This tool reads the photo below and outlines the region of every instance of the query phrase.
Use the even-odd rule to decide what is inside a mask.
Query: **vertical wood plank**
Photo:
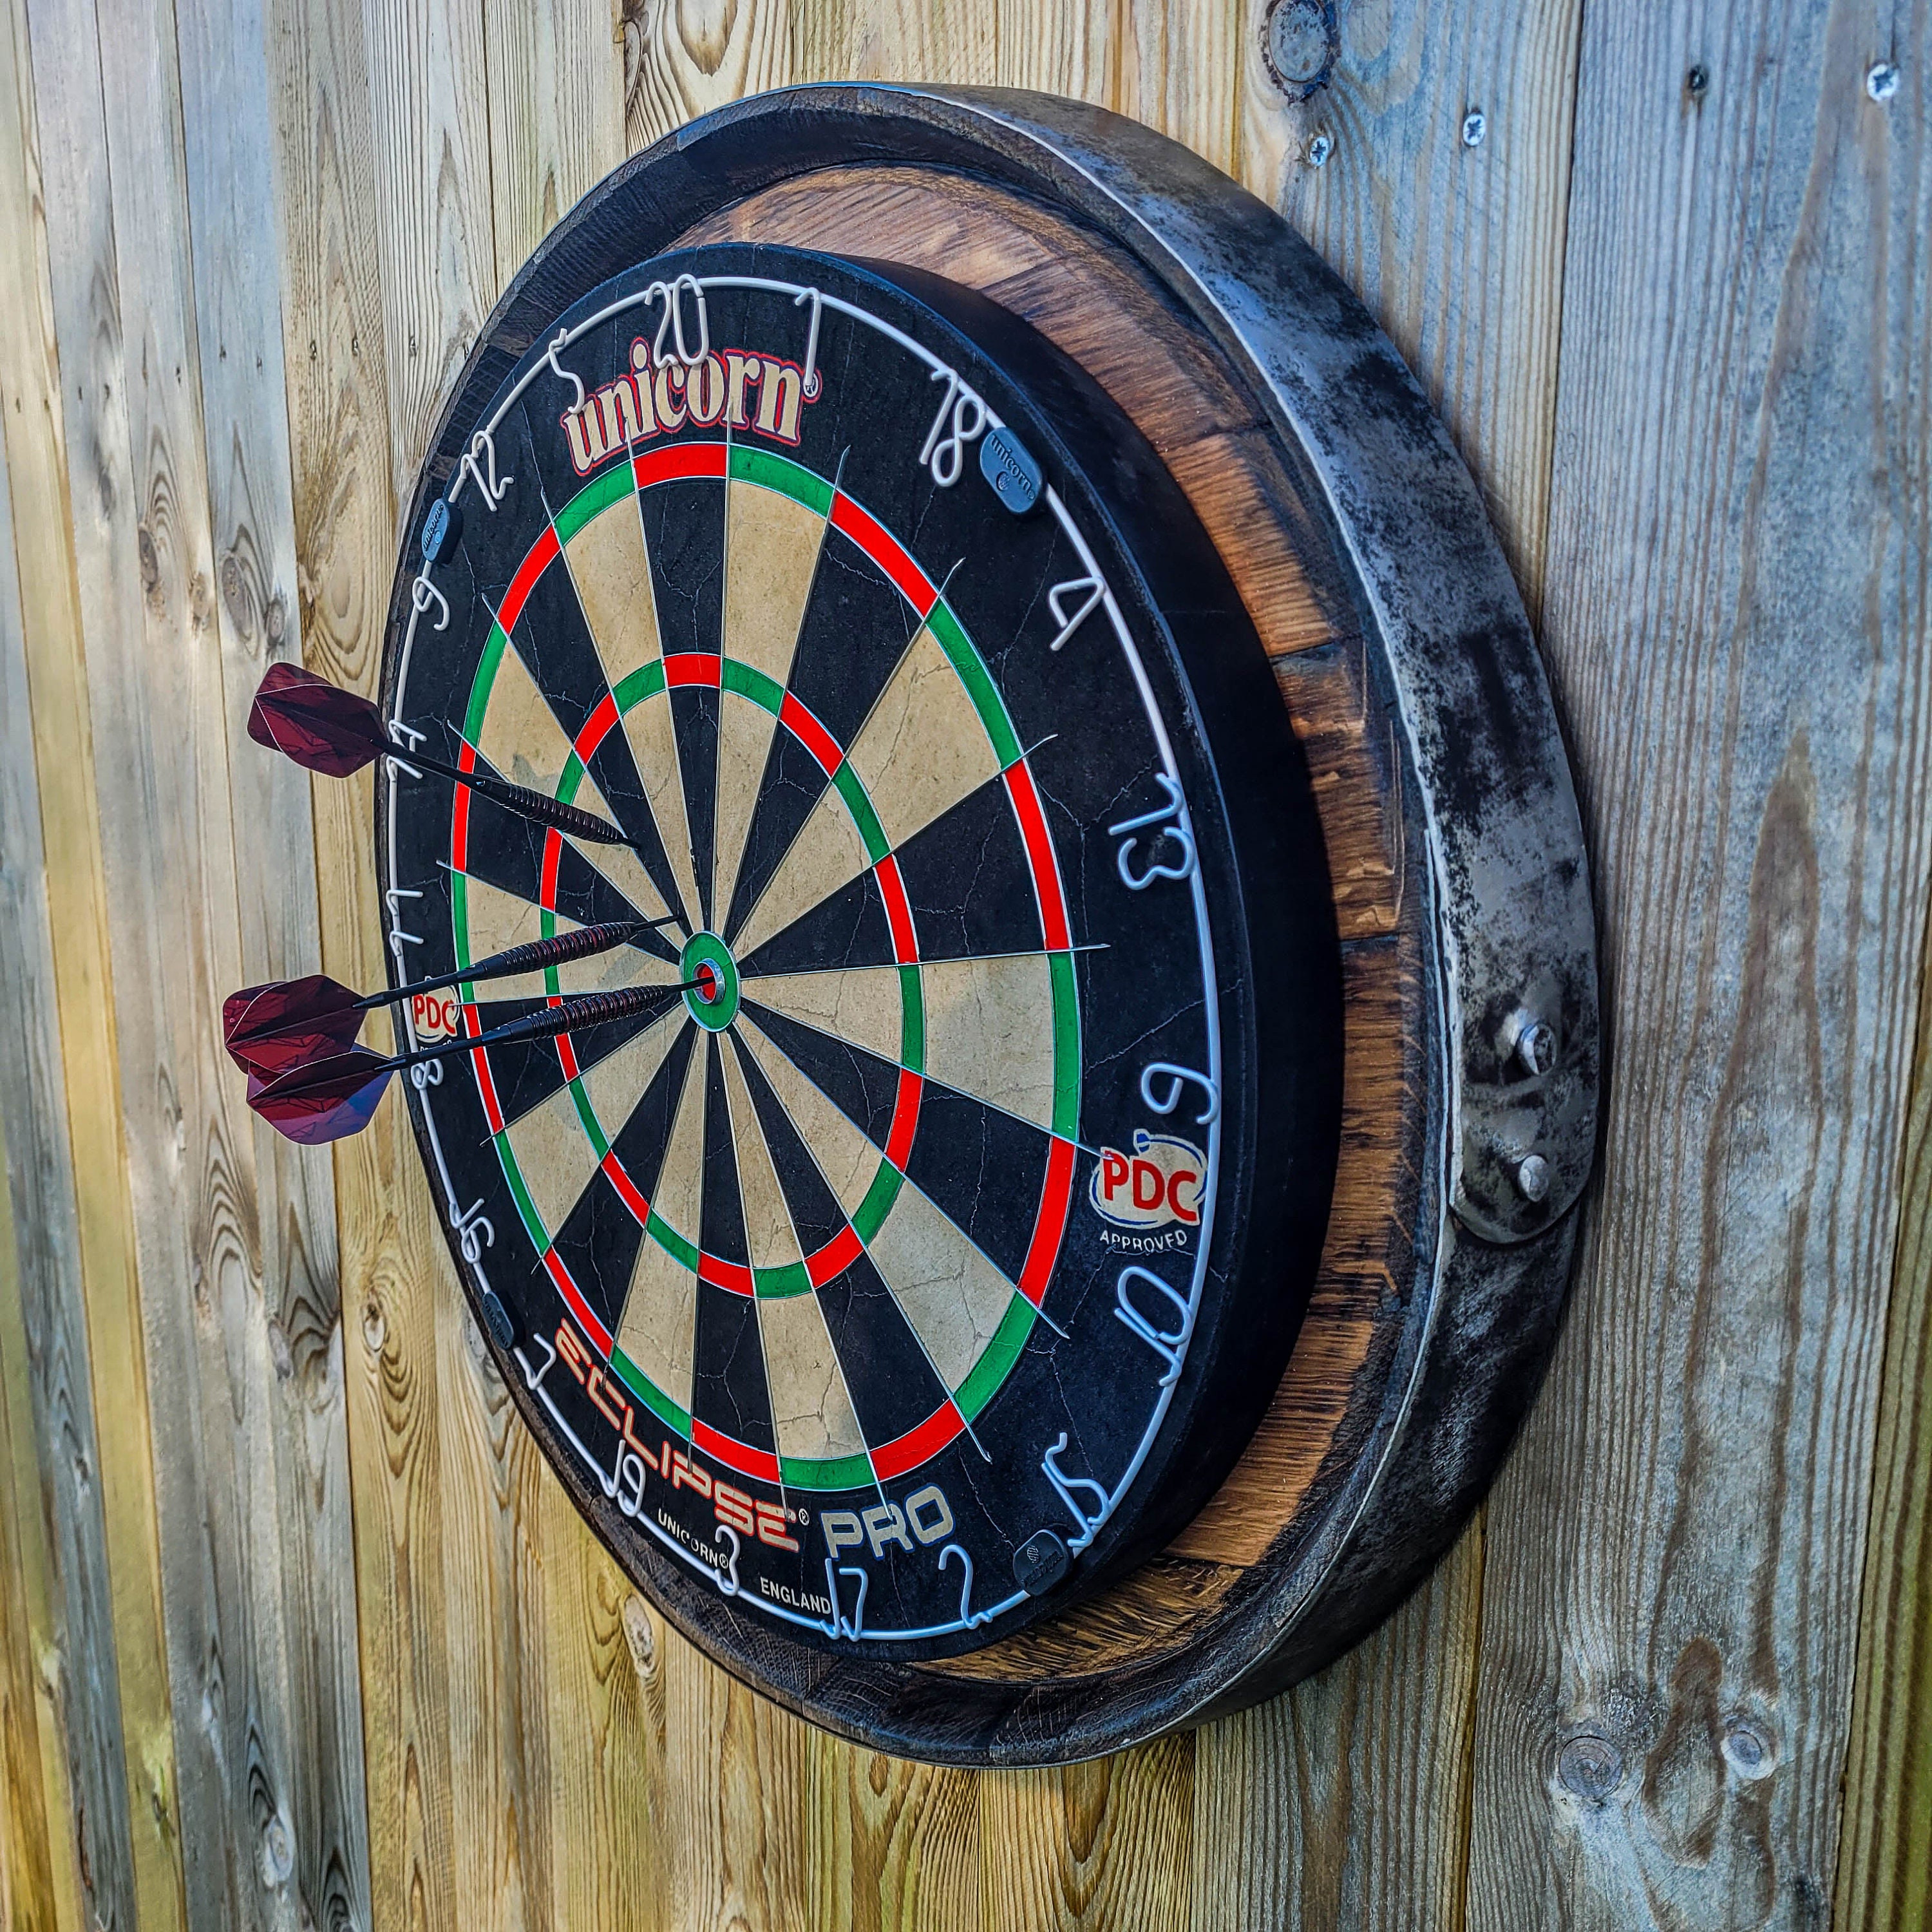
[[[363,0],[364,40],[368,68],[373,150],[381,188],[376,208],[389,394],[392,478],[398,505],[406,502],[436,415],[493,302],[498,286],[490,190],[486,70],[481,0]]]
[[[52,252],[27,19],[16,4],[0,38],[0,190],[22,256],[0,301],[6,446],[22,625],[6,670],[4,988],[9,1017],[0,1030],[0,1088],[7,1107],[26,1364],[40,1459],[40,1504],[54,1558],[49,1648],[39,1663],[63,1735],[68,1804],[53,1822],[80,1884],[80,1913],[106,1927],[178,1924],[181,1913],[176,1791],[161,1627],[142,1336],[135,1291],[111,1022],[112,995],[80,623],[76,526],[91,524],[101,498],[70,500],[68,436],[79,422],[84,466],[90,410],[103,403],[87,352],[74,359],[72,417],[65,394],[50,268]],[[100,179],[101,157],[89,153],[60,187],[82,191]],[[104,353],[117,340],[110,282],[101,290]]]
[[[1451,10],[1402,0],[1362,0],[1340,10],[1340,54],[1328,86],[1304,104],[1286,102],[1260,59],[1261,7],[1250,6],[1241,40],[1240,178],[1279,207],[1360,296],[1417,373],[1475,473],[1532,611],[1540,595],[1552,458],[1570,134],[1580,7],[1569,0],[1495,0]],[[1313,1928],[1458,1924],[1462,1914],[1477,1651],[1484,1609],[1480,1516],[1423,1589],[1364,1646],[1303,1688],[1200,1736],[1195,1888],[1197,1922],[1234,1928],[1263,1922]],[[1483,143],[1466,146],[1462,122],[1472,105],[1485,115]],[[1308,143],[1320,133],[1332,144],[1322,166],[1310,164]]]
[[[1840,1927],[1922,1924],[1932,1919],[1932,971],[1922,980],[1902,1180],[1902,1217],[1892,1284],[1859,1628],[1858,1653],[1834,1922]]]
[[[1261,8],[1251,4],[1242,50],[1246,79],[1238,178],[1281,211],[1359,294],[1418,376],[1483,489],[1487,508],[1534,616],[1540,604],[1551,469],[1581,0],[1489,0],[1450,9],[1405,0],[1359,0],[1340,13],[1340,54],[1330,85],[1305,103],[1288,104],[1265,72],[1260,57]],[[1481,142],[1467,146],[1463,123],[1472,109],[1484,115]],[[1310,144],[1321,134],[1333,144],[1320,166],[1311,161]]]
[[[980,1923],[984,1932],[1088,1932],[1088,1928],[1132,1928],[1133,1932],[1164,1932],[1190,1923],[1196,1736],[1187,1732],[1109,1757],[1057,1770],[980,1774]]]
[[[1000,78],[1001,16],[998,0],[802,0],[792,20],[795,74],[799,80],[923,81],[964,85],[991,85]]]
[[[657,1780],[659,1922],[682,1932],[784,1932],[808,1923],[809,1882],[808,1730],[802,1720],[752,1693],[709,1664],[655,1616],[652,1636],[663,1673],[662,1768]]]
[[[220,1054],[214,1014],[235,980],[296,970],[314,948],[305,789],[244,764],[232,802],[226,754],[262,658],[244,627],[275,631],[286,490],[274,488],[284,442],[278,362],[268,366],[276,410],[266,419],[250,388],[265,366],[248,330],[224,325],[256,312],[250,294],[226,286],[272,258],[232,154],[214,157],[221,212],[268,253],[236,250],[234,235],[209,234],[195,287],[186,218],[200,148],[184,141],[173,16],[70,7],[36,16],[43,98],[58,105],[69,242],[55,250],[54,306],[64,353],[84,358],[94,385],[76,497],[100,507],[76,528],[99,776],[109,934],[121,964],[118,1020],[144,1321],[156,1394],[156,1468],[181,1780],[181,1844],[190,1917],[366,1922],[358,1710],[328,1167],[266,1143]],[[234,826],[242,826],[263,868],[237,898]],[[201,403],[212,391],[220,415],[207,469]],[[223,124],[250,147],[245,110]],[[194,70],[220,88],[212,54]],[[224,57],[249,45],[215,35]]]
[[[1178,140],[1228,173],[1236,172],[1240,139],[1243,70],[1242,47],[1248,10],[1241,0],[1124,0],[1107,104]]]
[[[436,1287],[449,1265],[400,1109],[335,1148],[349,1448],[354,1509],[373,1925],[429,1928],[454,1925],[452,1782],[434,1334]],[[268,21],[282,256],[282,312],[298,610],[304,663],[323,676],[369,694],[376,690],[395,538],[387,358],[380,274],[378,191],[363,13],[358,0],[275,0]],[[387,971],[371,838],[373,776],[366,772],[350,783],[313,788],[324,969],[350,985],[376,984]]]
[[[620,20],[624,74],[624,138],[628,152],[637,152],[712,107],[799,79],[824,76],[825,69],[795,61],[793,0],[622,0]],[[800,34],[821,10],[816,4],[805,8]]]
[[[0,1926],[49,1932],[62,1918],[54,1870],[57,1856],[67,1865],[68,1924],[77,1924],[77,1874],[68,1856],[68,1838],[50,1832],[50,1812],[59,1817],[67,1796],[50,1698],[44,1695],[35,1666],[36,1640],[46,1630],[49,1556],[38,1511],[38,1460],[25,1370],[25,1330],[20,1316],[18,1270],[10,1202],[0,1190],[0,1351],[20,1350],[17,1358],[0,1362]]]
[[[1928,884],[1928,356],[1926,74],[1910,61],[1892,99],[1871,98],[1871,16],[1850,8],[1679,1],[1636,13],[1586,12],[1580,72],[1544,634],[1576,746],[1594,848],[1612,1012],[1604,1171],[1555,1370],[1490,1507],[1469,1891],[1472,1925],[1816,1924],[1829,1910],[1850,1709],[1856,1610]],[[1924,8],[1898,16],[1900,46],[1923,44]]]
[[[812,1737],[812,1823],[810,1923],[829,1932],[850,1927],[868,1932],[978,1932],[981,1924],[979,1778],[971,1773],[919,1765],[853,1748],[818,1733]]]
[[[1481,1610],[1482,1537],[1480,1519],[1412,1600],[1355,1652],[1294,1691],[1198,1733],[1192,1923],[1199,1932],[1242,1932],[1260,1924],[1316,1932],[1372,1932],[1394,1926],[1457,1927],[1462,1921],[1477,1640]]]
[[[484,0],[496,283],[506,284],[558,219],[624,158],[624,40],[614,0],[580,0],[580,4],[554,5],[548,0]]]
[[[0,1190],[0,1924],[33,1932],[81,1926],[80,1883],[73,1834],[50,1825],[73,1815],[54,1668],[52,1553],[42,1507],[41,1476],[22,1304],[21,1265],[34,1257],[22,1246],[14,1212],[10,1184]],[[8,474],[0,462],[0,706],[10,724],[0,748],[0,877],[15,884],[38,865],[38,838],[27,847],[17,793],[34,784],[22,614]],[[20,1097],[0,1072],[0,1120]]]

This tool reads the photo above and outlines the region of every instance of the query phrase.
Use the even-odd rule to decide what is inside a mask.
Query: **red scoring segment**
[[[1023,757],[1002,774],[1028,853],[1048,950],[1070,950],[1071,934],[1053,848],[1032,777]],[[1066,1225],[1073,1186],[1075,1147],[1055,1136],[1034,1232],[1018,1287],[1036,1307],[1042,1303]],[[851,498],[835,491],[830,520],[872,558],[924,620],[938,599],[938,590],[897,540]],[[950,1398],[916,1429],[868,1452],[876,1477],[886,1480],[920,1466],[962,1432],[965,1421]],[[728,455],[724,443],[699,442],[662,447],[632,461],[638,488],[678,478],[725,477]],[[692,1443],[737,1472],[776,1484],[782,1481],[777,1458],[692,1418]],[[889,854],[873,867],[886,911],[897,964],[917,964],[916,939],[908,899],[895,859]],[[555,526],[548,525],[518,568],[496,616],[506,635],[511,632],[537,580],[561,552]],[[844,751],[814,715],[787,692],[778,718],[831,778],[844,761]],[[916,1135],[922,1079],[902,1067],[885,1155],[902,1174]],[[590,1307],[554,1248],[543,1253],[544,1268],[589,1338],[608,1360],[614,1339]],[[863,1244],[850,1224],[805,1262],[812,1287],[823,1286],[863,1255]],[[720,686],[722,659],[714,653],[680,652],[664,658],[667,686]],[[584,766],[619,718],[614,694],[607,693],[580,730],[572,748]],[[700,1252],[699,1277],[736,1294],[754,1294],[751,1270]],[[649,1202],[613,1152],[607,1152],[600,1166],[641,1226],[649,1220]],[[492,1134],[504,1125],[484,1049],[470,1054]],[[466,863],[469,788],[454,788],[452,866],[460,874]],[[554,911],[561,836],[553,830],[546,836],[541,889],[544,909]],[[574,1044],[567,1034],[555,1042],[567,1078],[578,1076]],[[472,1037],[483,1030],[474,1005],[464,1006],[465,1028]],[[466,742],[460,751],[460,769],[473,770],[476,754]]]

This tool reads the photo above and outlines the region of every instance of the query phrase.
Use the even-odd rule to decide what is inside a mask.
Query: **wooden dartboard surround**
[[[680,1628],[725,1666],[830,1728],[884,1748],[940,1762],[1026,1764],[1088,1757],[1257,1700],[1320,1666],[1384,1617],[1447,1546],[1490,1478],[1534,1390],[1559,1312],[1594,1130],[1595,995],[1588,900],[1574,800],[1534,645],[1472,487],[1405,370],[1354,301],[1272,216],[1191,155],[1108,116],[1033,98],[850,87],[801,90],[729,109],[628,164],[580,204],[507,293],[441,423],[405,527],[418,531],[436,495],[460,489],[458,463],[483,406],[569,305],[618,272],[679,250],[763,244],[949,282],[1018,318],[1075,364],[1138,431],[1197,516],[1260,641],[1307,766],[1333,897],[1343,1013],[1339,1150],[1318,1273],[1286,1372],[1232,1471],[1178,1534],[1097,1593],[960,1653],[909,1661],[801,1643],[646,1548],[630,1564]],[[552,1460],[593,1522],[600,1502],[581,1466]],[[392,609],[392,634],[411,625],[413,562],[405,562]],[[506,1378],[535,1428],[525,1366]]]

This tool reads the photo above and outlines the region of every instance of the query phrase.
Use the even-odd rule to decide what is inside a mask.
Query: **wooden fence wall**
[[[1921,1925],[1932,1910],[1932,1038],[1921,994],[1932,842],[1932,22],[1922,0],[1339,0],[1341,55],[1326,91],[1290,107],[1260,62],[1257,0],[0,0],[0,1109],[10,1185],[0,1210],[0,1924],[27,1928],[1643,1928]],[[519,1427],[455,1290],[399,1112],[334,1155],[292,1149],[254,1123],[215,1033],[226,990],[317,966],[366,983],[381,972],[366,790],[308,784],[240,742],[248,697],[271,657],[371,688],[402,500],[440,402],[497,292],[561,211],[624,155],[716,102],[789,80],[859,76],[1012,83],[1098,99],[1176,134],[1283,208],[1364,296],[1425,381],[1480,480],[1539,625],[1574,744],[1597,872],[1612,1046],[1607,1144],[1552,1378],[1490,1503],[1435,1577],[1379,1634],[1314,1682],[1243,1718],[1066,1772],[972,1777],[854,1752],[734,1688],[668,1633],[580,1528]]]

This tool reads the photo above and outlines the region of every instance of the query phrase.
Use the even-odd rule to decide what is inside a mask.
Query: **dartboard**
[[[932,1658],[971,1648],[1095,1589],[1174,1534],[1222,1478],[1277,1382],[1310,1294],[1334,1163],[1342,1027],[1330,889],[1306,772],[1258,638],[1211,544],[1155,452],[1088,377],[1012,316],[946,279],[776,247],[715,246],[645,259],[560,308],[450,443],[457,458],[426,519],[383,700],[398,742],[379,812],[398,981],[456,972],[518,944],[610,922],[648,922],[628,945],[507,979],[464,980],[405,1009],[410,1046],[486,1040],[416,1070],[408,1101],[458,1256],[539,1440],[610,1545],[642,1576],[668,1572],[812,1646]],[[641,987],[662,996],[556,1038],[486,1041],[509,1022],[587,994]],[[609,837],[573,838],[428,765],[517,785],[593,814]]]

